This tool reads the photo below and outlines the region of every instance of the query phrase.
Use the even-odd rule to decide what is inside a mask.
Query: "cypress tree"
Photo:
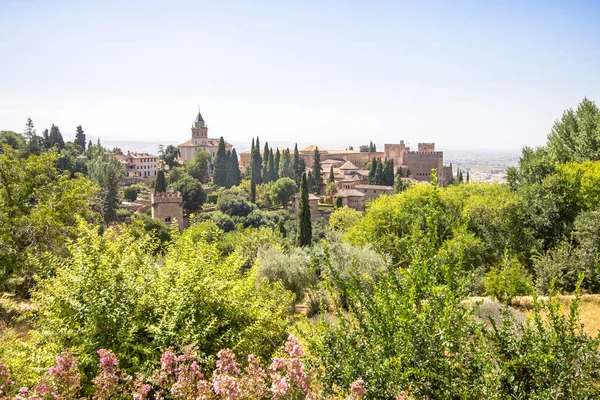
[[[277,179],[277,168],[275,162],[275,157],[273,153],[273,149],[271,147],[270,151],[268,164],[267,168],[268,172],[269,181],[276,181]]]
[[[336,199],[335,204],[335,208],[341,208],[343,205],[343,200],[341,196],[338,196]]]
[[[261,183],[261,169],[262,161],[260,153],[260,149],[259,138],[257,137],[255,145],[252,150],[251,161],[252,168],[251,169],[251,198],[252,202],[256,202],[256,185]]]
[[[372,185],[376,184],[375,178],[377,166],[377,161],[375,157],[373,157],[370,168],[368,176],[368,184]]]
[[[305,165],[304,161],[300,156],[298,149],[297,143],[296,142],[294,150],[293,167],[295,176],[294,178],[297,184],[300,184],[302,175],[305,171]]]
[[[262,182],[266,183],[267,182],[269,181],[268,172],[268,164],[270,156],[269,148],[268,146],[268,142],[266,142],[264,147],[263,156],[262,172],[261,174],[262,178]]]
[[[380,159],[377,159],[377,163],[375,175],[375,184],[378,185],[382,185],[383,183],[384,176],[383,175],[383,165]]]
[[[469,183],[470,179],[469,169],[468,171],[467,169],[466,182],[467,183]]]
[[[328,183],[333,183],[335,182],[334,175],[333,165],[330,166],[330,171],[328,181]]]
[[[290,153],[289,149],[284,150],[280,160],[279,168],[279,172],[278,174],[279,178],[288,177],[295,180],[295,173],[293,167]]]
[[[320,195],[323,181],[321,170],[320,154],[318,148],[319,147],[315,147],[313,158],[313,165],[312,169],[314,182],[312,187],[313,191],[316,195]]]
[[[92,140],[91,142],[91,138],[88,142],[87,149],[89,151],[93,145]]]
[[[303,173],[301,180],[300,197],[299,202],[298,233],[297,242],[298,246],[310,246],[312,239],[312,230],[310,209],[309,196],[308,181],[306,173]]]
[[[276,181],[280,178],[279,173],[279,167],[281,160],[281,154],[278,148],[277,147],[276,151],[273,164],[274,169],[272,177],[274,181]]]
[[[312,170],[309,170],[307,175],[307,179],[309,191],[312,191],[313,187],[314,189],[315,182],[314,177],[312,173]]]
[[[155,185],[154,189],[157,193],[161,192],[165,192],[167,188],[166,180],[165,176],[164,171],[163,169],[160,169],[157,174],[157,177],[155,181]]]
[[[229,170],[227,186],[228,188],[239,185],[241,181],[241,173],[239,167],[239,162],[235,148],[231,152],[229,159]]]
[[[394,169],[394,163],[393,159],[391,159],[386,162],[385,178],[386,177],[385,181],[385,185],[389,186],[393,186],[394,184],[394,176],[395,178]]]
[[[410,177],[411,173],[410,174],[410,170],[411,169],[407,168],[406,175],[406,177]]]
[[[219,186],[226,186],[227,182],[227,172],[229,161],[227,157],[225,142],[223,137],[221,136],[219,140],[217,152],[215,157],[214,164],[213,179],[215,184]]]
[[[284,223],[282,217],[280,220],[279,218],[278,227],[279,231],[283,238],[286,238],[287,236],[287,231],[286,231]]]
[[[82,153],[85,152],[86,146],[86,137],[83,130],[81,125],[78,125],[76,129],[76,133],[74,141],[74,143],[80,147]]]
[[[63,149],[65,145],[64,140],[61,133],[60,132],[59,128],[53,124],[52,124],[49,135],[48,136],[48,143],[47,148],[49,149],[55,146],[57,146],[59,150]]]

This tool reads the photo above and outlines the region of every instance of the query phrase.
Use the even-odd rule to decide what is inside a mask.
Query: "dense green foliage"
[[[98,185],[101,189],[101,200],[102,214],[106,225],[117,220],[116,212],[120,203],[119,194],[118,196],[120,180],[125,172],[123,164],[114,157],[112,153],[103,150],[92,159],[88,168],[90,179]]]
[[[60,173],[54,165],[58,157],[56,153],[48,153],[21,159],[14,150],[5,145],[0,160],[0,290],[13,289],[30,286],[34,274],[40,272],[31,256],[42,256],[47,253],[62,257],[67,256],[66,239],[74,236],[75,230],[74,226],[77,217],[94,219],[90,206],[94,201],[98,188],[89,181],[83,178],[71,179],[69,174]]]
[[[208,243],[204,235],[197,235],[191,230],[176,238],[163,257],[155,258],[153,251],[158,242],[150,236],[134,236],[127,229],[109,230],[101,237],[93,229],[82,227],[77,242],[70,246],[72,257],[68,262],[57,267],[55,276],[41,282],[34,293],[34,299],[40,306],[36,323],[42,335],[41,344],[68,349],[79,356],[82,364],[92,363],[94,352],[100,348],[109,348],[117,354],[126,368],[137,370],[157,358],[159,349],[175,346],[179,348],[192,344],[205,356],[214,356],[219,349],[227,347],[246,355],[251,352],[267,358],[284,339],[287,322],[287,306],[291,300],[278,283],[255,285],[257,279],[255,269],[239,274],[245,256],[236,250],[223,260],[215,244]]]

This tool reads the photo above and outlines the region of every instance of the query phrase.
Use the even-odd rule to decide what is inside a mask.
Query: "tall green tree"
[[[262,167],[261,174],[262,178],[262,182],[265,183],[269,182],[269,177],[268,166],[270,155],[271,155],[269,151],[268,142],[266,142],[264,147],[263,154]]]
[[[180,192],[183,200],[183,208],[186,213],[195,213],[201,209],[206,200],[206,193],[203,188],[201,183],[196,179],[185,173],[184,176],[173,185],[173,189]]]
[[[159,169],[156,180],[155,181],[155,185],[154,189],[156,193],[165,192],[167,188],[167,186],[165,174],[163,169]]]
[[[315,148],[313,158],[313,167],[312,167],[314,183],[312,189],[313,193],[317,195],[321,195],[321,189],[323,182],[321,167],[320,153],[317,146]]]
[[[299,183],[300,185],[302,176],[306,169],[306,165],[303,158],[300,155],[297,144],[295,144],[293,159],[293,167],[295,175],[295,180],[298,185]]]
[[[227,182],[228,171],[229,163],[227,156],[226,148],[224,138],[221,136],[219,140],[218,147],[214,162],[214,170],[213,175],[214,183],[219,186],[226,186]]]
[[[209,176],[209,165],[211,157],[209,153],[205,151],[199,151],[194,154],[194,159],[186,162],[185,167],[186,171],[188,174],[202,183],[207,183]]]
[[[291,158],[290,151],[289,149],[284,150],[280,160],[279,167],[279,178],[287,177],[291,178],[295,180],[295,173]]]
[[[552,160],[557,163],[592,161],[600,160],[600,111],[594,102],[585,98],[578,106],[576,110],[570,109],[565,111],[561,119],[556,121],[551,132],[548,136],[548,148],[549,154]]]
[[[54,147],[54,146],[58,147],[59,151],[63,149],[65,145],[65,143],[61,133],[58,127],[53,124],[51,127],[49,135],[50,145],[47,149]]]
[[[268,173],[268,181],[266,182],[273,182],[277,180],[277,170],[275,162],[275,158],[272,147],[270,150],[269,159],[267,167]]]
[[[383,185],[384,183],[384,177],[383,164],[381,161],[381,159],[377,159],[377,163],[375,175],[375,184],[378,185]]]
[[[36,134],[36,130],[33,122],[31,118],[28,118],[26,122],[25,128],[23,133],[28,149],[28,154],[40,155],[42,148],[41,142],[41,138]]]
[[[294,180],[287,177],[283,177],[275,182],[271,189],[271,197],[274,204],[280,203],[283,208],[287,208],[289,202],[292,197],[297,191],[297,186]]]
[[[251,157],[251,200],[253,203],[256,202],[256,186],[261,183],[262,163],[262,159],[260,153],[260,144],[259,139],[257,136],[255,144],[253,147]]]
[[[179,147],[173,145],[169,145],[163,150],[159,152],[159,158],[171,169],[179,166],[178,159],[181,155]]]
[[[239,167],[239,163],[237,153],[234,147],[229,158],[229,171],[228,176],[227,183],[226,187],[231,188],[231,187],[239,185],[241,181],[241,173]]]
[[[384,184],[388,186],[393,186],[394,184],[395,173],[394,172],[394,163],[393,159],[391,159],[386,161],[384,169],[384,175],[385,177]]]
[[[81,125],[78,125],[76,129],[76,133],[74,141],[74,143],[80,147],[81,151],[81,152],[85,152],[86,146],[86,136],[83,130]]]
[[[120,180],[125,173],[124,165],[108,151],[103,151],[98,154],[90,161],[88,171],[90,179],[101,187],[101,198],[102,214],[106,225],[117,220],[116,210],[118,209],[120,203],[119,194],[119,186]]]
[[[279,171],[279,167],[281,160],[281,154],[279,148],[277,148],[276,151],[274,159],[274,165],[273,180],[276,181],[280,178]]]
[[[377,160],[374,156],[373,159],[371,162],[371,163],[368,175],[368,184],[372,185],[376,184],[376,180],[375,175],[376,177],[377,164]]]
[[[298,225],[298,233],[297,242],[298,246],[310,246],[312,239],[312,228],[309,198],[308,178],[306,172],[302,176],[300,191]]]
[[[36,130],[33,123],[32,119],[28,117],[26,123],[23,135],[27,143],[28,145],[32,139],[36,134]]]
[[[331,165],[328,179],[328,183],[335,183],[335,181],[333,165]]]

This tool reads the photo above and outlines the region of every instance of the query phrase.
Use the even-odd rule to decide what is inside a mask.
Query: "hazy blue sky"
[[[418,141],[435,142],[446,148],[515,148],[543,143],[553,121],[585,96],[600,103],[600,2],[498,1],[448,2],[402,1],[237,1],[68,1],[0,0],[0,128],[21,131],[29,115],[40,131],[55,122],[68,137],[80,123],[88,135],[107,139],[185,141],[191,136],[189,128],[200,105],[211,136],[223,136],[230,142],[249,141],[251,136],[260,134],[261,140],[350,144],[357,145],[372,140],[381,145],[405,139],[415,146]]]

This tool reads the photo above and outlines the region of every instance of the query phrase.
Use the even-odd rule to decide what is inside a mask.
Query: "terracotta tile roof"
[[[314,152],[316,147],[319,149],[319,152],[326,152],[328,151],[324,148],[316,145],[311,145],[303,149],[299,150],[299,152]]]
[[[317,200],[320,198],[315,195],[311,193],[309,193],[309,200]],[[296,193],[296,194],[291,197],[293,198],[298,198],[300,197],[300,193]]]
[[[182,147],[207,147],[204,145],[200,145],[202,144],[195,145],[192,143],[192,139],[191,139],[177,146]],[[206,146],[212,146],[217,147],[220,139],[216,138],[208,138],[207,141],[208,141],[208,145]],[[229,143],[225,142],[227,148],[233,146]]]
[[[357,190],[353,189],[343,189],[338,191],[335,195],[335,197],[361,197],[365,196],[365,194]]]
[[[340,168],[340,170],[358,170],[358,166],[357,168],[352,162],[348,161],[346,161]]]
[[[393,190],[393,187],[392,186],[380,185],[370,185],[366,184],[368,185],[356,185],[355,187],[358,189],[365,189],[384,190],[389,191]]]

